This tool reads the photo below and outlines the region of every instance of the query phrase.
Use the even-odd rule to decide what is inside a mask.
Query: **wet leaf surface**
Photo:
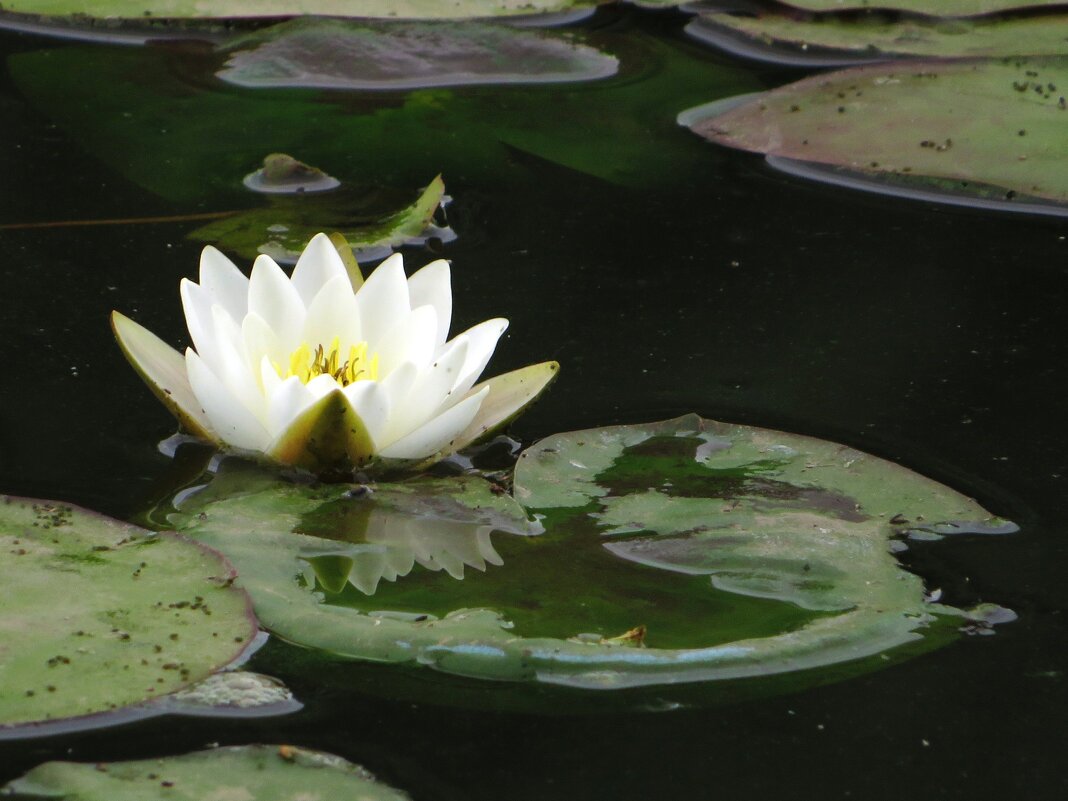
[[[0,631],[0,734],[32,737],[38,724],[111,712],[167,695],[202,679],[242,655],[258,631],[245,593],[232,586],[231,566],[217,553],[173,534],[154,534],[65,504],[6,497],[0,498],[0,582],[4,586]]]

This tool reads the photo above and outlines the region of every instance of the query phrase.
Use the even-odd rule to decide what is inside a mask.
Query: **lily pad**
[[[260,801],[300,801],[304,799],[360,799],[364,801],[405,801],[409,796],[379,782],[365,769],[333,755],[286,745],[253,745],[220,748],[159,759],[106,763],[47,762],[4,787],[2,793],[6,797],[65,799],[72,801],[157,801],[204,801],[208,799],[256,799]]]
[[[822,61],[837,64],[845,60],[867,62],[889,58],[923,56],[941,58],[995,56],[1035,56],[1068,55],[1068,15],[1058,14],[1012,18],[985,18],[970,20],[952,20],[925,18],[894,19],[874,16],[848,17],[832,15],[802,20],[784,13],[766,12],[754,17],[720,12],[702,15],[689,22],[685,31],[696,38],[735,51],[741,46],[745,55],[760,57],[759,48],[766,48],[766,58],[777,63],[796,63],[807,65]]]
[[[961,195],[987,196],[994,187],[1005,200],[1039,200],[1068,204],[1068,171],[1060,154],[1064,127],[1068,122],[1068,58],[1013,58],[999,61],[918,62],[865,66],[812,77],[751,98],[724,111],[714,108],[685,112],[686,123],[696,133],[720,144],[798,161],[839,166],[863,175],[907,181],[910,186],[936,188],[949,182]]]
[[[927,0],[784,0],[785,4],[796,8],[817,12],[831,12],[854,11],[878,9],[905,12],[928,16],[957,17],[977,16],[989,14],[1050,6],[1063,5],[1063,0],[939,0],[936,6]]]
[[[444,196],[444,184],[439,175],[434,179],[411,205],[390,214],[373,213],[368,206],[382,200],[373,194],[342,190],[325,194],[269,196],[269,205],[223,218],[196,229],[187,235],[192,240],[207,243],[249,259],[264,253],[284,264],[294,263],[313,236],[325,228],[342,234],[359,259],[381,258],[394,248],[435,234],[449,240],[452,236],[451,230],[431,226],[432,219]]]
[[[47,722],[61,721],[69,728],[96,721],[94,716],[150,701],[196,683],[245,654],[258,630],[245,593],[231,586],[234,576],[231,566],[218,553],[178,535],[152,533],[65,504],[2,496],[0,502],[0,581],[4,588],[0,632],[0,735],[33,736]]]
[[[217,74],[224,82],[254,88],[298,87],[353,90],[397,90],[458,85],[554,83],[599,79],[613,75],[620,65],[616,58],[557,33],[481,23],[376,23],[314,18],[294,20],[232,40],[222,50],[230,57]]]
[[[4,11],[41,15],[81,15],[98,18],[142,19],[146,17],[175,18],[204,18],[277,17],[307,15],[403,19],[433,19],[507,16],[557,12],[597,4],[591,0],[454,0],[445,4],[439,0],[153,0],[147,3],[136,0],[4,0]]]
[[[890,552],[890,537],[911,532],[1015,530],[963,496],[902,468],[834,444],[759,429],[725,426],[690,417],[658,424],[575,432],[544,440],[521,456],[515,475],[515,497],[537,514],[546,531],[533,526],[504,490],[474,475],[362,487],[300,485],[231,461],[207,487],[180,499],[168,523],[224,552],[237,566],[265,627],[288,641],[348,658],[428,667],[456,675],[604,689],[765,676],[857,660],[918,641],[927,633],[942,639],[970,613],[928,602],[921,579],[902,570]]]

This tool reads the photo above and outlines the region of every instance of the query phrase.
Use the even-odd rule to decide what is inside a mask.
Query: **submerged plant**
[[[537,364],[476,384],[508,322],[495,317],[448,340],[452,305],[449,263],[436,260],[406,279],[401,255],[390,256],[365,281],[352,259],[348,265],[329,238],[318,233],[303,252],[289,278],[269,256],[258,257],[248,278],[219,251],[209,246],[202,252],[199,284],[184,278],[180,292],[193,346],[183,356],[146,329],[116,311],[111,315],[114,332],[127,359],[188,432],[222,447],[265,456],[268,460],[321,473],[356,468],[374,471],[423,467],[461,448],[512,419],[546,387],[559,368],[555,361]]]

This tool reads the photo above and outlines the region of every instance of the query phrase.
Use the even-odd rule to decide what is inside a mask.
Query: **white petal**
[[[315,400],[314,396],[310,393],[297,376],[292,376],[287,379],[278,383],[269,396],[268,409],[268,429],[272,437],[276,437],[279,433],[285,430],[291,422]]]
[[[423,267],[408,279],[408,288],[412,309],[424,305],[432,305],[437,313],[438,326],[436,344],[440,346],[446,342],[451,321],[452,306],[451,277],[449,262],[439,259]]]
[[[397,322],[411,311],[407,284],[401,254],[393,254],[374,270],[356,294],[362,337],[367,341],[372,352],[381,347],[384,336]]]
[[[212,246],[206,246],[202,252],[200,262],[200,286],[212,297],[213,302],[223,306],[235,321],[241,320],[247,312],[249,283],[248,278],[236,267],[232,261]]]
[[[213,370],[220,371],[221,367],[214,348],[212,302],[211,296],[199,285],[187,279],[180,281],[180,292],[187,325],[194,348]]]
[[[291,351],[299,346],[305,315],[305,307],[298,293],[279,266],[270,257],[261,255],[255,262],[250,280],[249,299],[249,312],[258,314],[275,333],[283,350]]]
[[[380,451],[381,455],[387,458],[408,459],[418,459],[431,456],[449,445],[451,441],[471,423],[488,391],[486,388],[456,404],[424,425]]]
[[[492,355],[499,339],[509,325],[505,318],[494,318],[474,326],[459,336],[464,336],[470,341],[466,360],[453,391],[454,396],[459,397],[466,393],[474,384],[484,370]]]
[[[340,276],[345,278],[348,293],[353,294],[343,262],[334,245],[325,234],[319,233],[314,236],[299,257],[292,274],[292,283],[307,308],[326,283]]]
[[[241,326],[246,358],[250,365],[259,365],[264,359],[283,368],[287,367],[290,353],[283,349],[277,335],[260,315],[255,313],[249,313],[243,320]]]
[[[397,409],[404,403],[416,381],[419,372],[413,363],[407,362],[394,369],[379,382],[388,395],[391,409]]]
[[[346,387],[342,390],[354,410],[363,422],[366,430],[377,445],[390,416],[389,394],[377,381],[359,381]]]
[[[311,379],[306,385],[313,398],[318,399],[340,388],[338,382],[330,375],[324,374],[320,374]]]
[[[282,380],[268,356],[264,355],[261,359],[260,364],[260,373],[261,387],[265,397],[269,399],[282,383]]]
[[[436,415],[446,404],[451,390],[467,357],[468,340],[461,336],[453,340],[446,351],[427,369],[419,374],[411,390],[402,401],[394,405],[391,419],[379,447],[384,447],[405,436]]]
[[[203,408],[215,431],[222,440],[234,446],[251,450],[264,450],[270,438],[262,425],[234,396],[219,380],[206,363],[191,349],[186,350],[186,365],[191,388]]]
[[[338,337],[342,351],[340,355],[342,363],[348,356],[348,347],[362,340],[357,306],[347,275],[331,278],[309,303],[302,338],[313,351],[318,344],[328,349],[334,337]]]
[[[430,364],[436,350],[437,314],[432,306],[424,305],[398,318],[374,351],[379,357],[379,370],[384,374],[388,374],[407,361],[414,364],[419,371],[425,368]]]
[[[215,349],[219,361],[220,369],[216,374],[244,407],[250,411],[262,422],[266,420],[266,401],[259,384],[258,367],[254,370],[245,357],[244,339],[241,330],[221,305],[215,305],[212,310],[213,314]]]

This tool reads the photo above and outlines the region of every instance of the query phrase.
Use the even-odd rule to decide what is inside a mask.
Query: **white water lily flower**
[[[318,472],[356,467],[429,464],[508,422],[546,387],[559,368],[555,361],[534,365],[476,384],[508,322],[491,318],[448,340],[452,306],[449,264],[439,259],[406,278],[400,254],[389,257],[364,281],[353,261],[349,269],[330,239],[320,233],[310,241],[289,278],[267,255],[257,258],[249,279],[219,251],[209,246],[202,252],[199,283],[182,280],[181,296],[193,346],[183,356],[138,324],[115,311],[111,317],[116,336],[130,363],[190,433],[230,448],[260,453],[272,460]]]

